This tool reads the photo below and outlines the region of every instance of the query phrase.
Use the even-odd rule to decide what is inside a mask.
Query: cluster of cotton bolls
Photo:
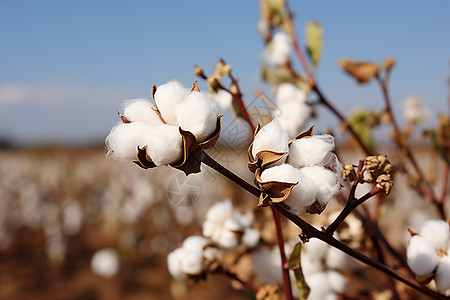
[[[167,259],[169,271],[174,278],[179,280],[183,280],[197,276],[203,273],[207,264],[217,258],[220,251],[227,251],[232,250],[238,246],[242,245],[249,249],[255,247],[259,241],[260,235],[258,230],[251,228],[254,220],[254,215],[252,211],[243,212],[234,209],[231,200],[226,200],[215,204],[207,211],[205,220],[203,226],[203,236],[189,236],[183,243],[181,247],[177,248],[168,255]]]
[[[434,278],[437,290],[447,296],[450,296],[450,232],[449,223],[441,220],[427,220],[421,224],[418,232],[413,232],[407,248],[407,261],[408,265],[413,272],[421,278],[428,279]]]
[[[118,160],[133,161],[137,160],[138,148],[146,150],[147,159],[157,166],[177,163],[183,156],[183,139],[180,129],[188,131],[194,135],[197,142],[203,142],[215,131],[218,117],[217,107],[214,101],[197,89],[190,90],[185,88],[178,81],[172,81],[158,87],[154,93],[155,108],[148,99],[141,98],[125,101],[122,119],[123,123],[115,125],[106,139],[109,156]]]
[[[349,257],[342,252],[317,239],[312,239],[307,243],[302,245],[301,260],[302,269],[305,279],[311,290],[308,299],[312,300],[319,299],[338,299],[338,295],[344,293],[347,288],[347,282],[343,274],[344,271],[348,271],[350,263]],[[282,284],[281,263],[280,253],[278,247],[273,247],[272,249],[266,248],[258,249],[252,254],[253,270],[260,280],[265,284],[269,284],[273,283]],[[285,246],[285,252],[290,253],[293,247],[293,243],[287,243]],[[293,282],[294,278],[292,272],[290,276]],[[297,289],[293,289],[294,294]],[[292,286],[295,287],[294,281]]]
[[[292,138],[297,135],[311,117],[313,110],[311,106],[306,103],[307,96],[305,92],[296,86],[290,83],[283,83],[278,85],[275,92],[275,97],[278,110],[278,119],[281,126],[289,135]]]
[[[264,166],[260,175],[260,184],[264,190],[265,183],[280,182],[291,183],[293,186],[288,197],[283,202],[287,204],[297,213],[304,211],[313,213],[322,211],[325,207],[330,199],[338,193],[340,189],[340,179],[342,167],[336,156],[332,151],[334,150],[334,139],[331,135],[325,134],[313,136],[311,132],[305,136],[289,141],[289,135],[282,128],[277,118],[260,129],[255,135],[251,149],[251,153],[253,161],[265,156],[265,153],[277,153],[279,158],[275,161],[266,166]],[[272,183],[268,186],[272,188]]]

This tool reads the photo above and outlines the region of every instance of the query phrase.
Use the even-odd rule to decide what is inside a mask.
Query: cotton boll
[[[270,249],[264,248],[256,250],[252,252],[252,264],[254,272],[258,277],[264,284],[272,284],[281,283],[282,281],[281,262],[280,253],[277,247]]]
[[[293,209],[299,212],[303,211],[315,202],[318,189],[316,183],[305,175],[299,170],[288,164],[284,164],[269,168],[263,171],[261,175],[262,182],[273,181],[293,183],[297,183],[297,185],[293,187],[289,196],[284,202]]]
[[[336,270],[341,270],[341,271],[345,270],[349,268],[349,256],[343,252],[337,249],[332,247],[328,247],[328,250],[326,254],[325,262],[328,268]]]
[[[96,252],[92,258],[91,263],[91,268],[94,273],[103,277],[108,278],[114,276],[118,272],[119,268],[119,257],[115,249],[110,248],[106,248]]]
[[[282,128],[277,118],[276,118],[269,123],[261,128],[255,136],[253,141],[252,152],[253,157],[256,157],[257,153],[263,150],[268,150],[278,152],[288,152],[288,148],[289,136]],[[275,164],[281,164],[287,159],[284,157]]]
[[[247,248],[251,248],[255,247],[259,240],[260,239],[260,235],[258,230],[251,228],[246,228],[242,237],[242,244],[246,246]]]
[[[273,36],[272,41],[271,48],[267,49],[263,54],[263,60],[270,64],[281,66],[285,64],[289,61],[292,51],[292,41],[290,37],[287,33],[280,31]]]
[[[316,197],[317,201],[323,206],[327,204],[329,200],[339,192],[340,187],[338,175],[331,171],[322,167],[318,166],[313,166],[309,167],[305,167],[300,170],[302,173],[314,181],[318,187],[318,191]]]
[[[422,122],[430,118],[431,114],[430,110],[426,107],[423,104],[421,100],[418,96],[414,96],[407,98],[403,103],[403,111],[404,117],[409,123],[413,124],[417,124]]]
[[[225,230],[221,230],[220,234],[219,234],[215,240],[220,246],[226,249],[230,249],[235,248],[238,244],[238,242],[237,235],[231,231]]]
[[[232,102],[233,100],[232,95],[228,92],[224,90],[220,89],[215,93],[205,93],[205,94],[216,102],[220,107],[221,108],[225,110],[233,110]]]
[[[115,159],[124,161],[135,160],[137,159],[137,146],[143,147],[145,144],[145,136],[153,129],[149,125],[139,122],[133,122],[131,123],[122,123],[113,127],[111,131],[106,139],[106,144],[108,151],[108,156]]]
[[[421,276],[427,275],[433,272],[436,267],[438,263],[438,257],[436,253],[436,250],[432,244],[426,239],[420,236],[416,235],[411,238],[407,250],[407,262],[412,271],[418,275]]]
[[[279,112],[278,118],[281,126],[288,134],[292,139],[301,132],[301,130],[310,118],[312,114],[313,110],[311,106],[303,102],[292,101],[290,102],[284,103],[278,106]]]
[[[182,155],[182,138],[177,127],[168,125],[159,125],[161,126],[151,127],[151,129],[145,137],[144,141],[146,146],[147,153],[155,164],[158,166],[163,165],[167,165],[176,162],[181,159]]]
[[[233,219],[234,219],[243,227],[249,227],[253,224],[254,220],[254,215],[253,211],[250,210],[245,213],[244,213],[237,211],[233,213]]]
[[[155,102],[160,113],[167,124],[176,126],[178,125],[175,110],[176,105],[183,102],[189,91],[183,87],[178,81],[171,81],[169,82],[157,87],[157,90],[154,96]]]
[[[188,95],[186,99],[175,107],[175,112],[178,124],[183,130],[189,131],[194,134],[198,142],[204,141],[216,129],[217,119],[217,114],[215,104],[212,99],[211,99],[200,92],[194,91]]]
[[[124,104],[124,112],[123,116],[127,118],[130,122],[141,122],[151,126],[156,126],[165,124],[153,109],[153,106],[149,100],[145,98],[140,98],[136,99],[127,100]]]
[[[328,293],[333,291],[330,283],[327,274],[323,272],[318,272],[320,273],[307,274],[310,276],[305,276],[305,280],[311,290],[310,295],[308,299],[323,299],[324,296]]]
[[[181,281],[185,279],[181,272],[181,264],[184,258],[184,252],[182,248],[178,248],[168,254],[167,259],[168,268],[169,272],[174,279],[181,280]]]
[[[441,293],[447,296],[450,296],[450,256],[444,256],[446,257],[442,258],[439,264],[434,278],[436,283],[437,290]]]
[[[196,249],[195,250],[191,249],[185,249],[183,246],[183,260],[181,261],[180,268],[181,272],[191,275],[195,275],[200,274],[203,268],[203,255],[202,250]]]
[[[321,272],[323,271],[323,265],[320,259],[318,259],[315,257],[311,255],[306,253],[302,253],[301,258],[301,262],[302,270],[305,276],[307,276],[314,273]]]
[[[419,233],[420,235],[432,243],[435,248],[444,251],[446,251],[449,246],[450,233],[450,229],[449,225],[446,221],[440,220],[427,220],[421,224],[421,227]]]
[[[342,274],[338,272],[334,271],[327,271],[326,273],[331,286],[332,290],[337,293],[342,294],[346,291],[347,287],[347,282]]]
[[[215,203],[212,207],[210,207],[206,214],[206,220],[212,220],[217,222],[221,222],[231,215],[233,210],[233,206],[231,201],[229,200],[219,202]]]
[[[316,238],[312,238],[309,242],[304,244],[303,248],[306,254],[311,257],[318,260],[323,260],[326,256],[329,247],[326,243]]]
[[[190,250],[202,250],[208,243],[207,239],[202,236],[194,235],[195,236],[190,236],[184,240],[184,241],[182,245],[183,249]]]
[[[276,91],[275,94],[275,98],[278,105],[281,105],[286,103],[297,102],[306,102],[306,93],[302,90],[296,86],[290,83],[283,83],[278,86]]]
[[[332,158],[331,151],[334,150],[334,137],[327,134],[323,134],[305,138],[298,139],[292,142],[289,148],[289,152],[288,163],[298,168],[306,166],[310,166],[315,165],[324,166],[330,163]]]

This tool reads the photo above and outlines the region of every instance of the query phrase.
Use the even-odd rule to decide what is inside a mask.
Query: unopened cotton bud
[[[334,148],[334,137],[327,134],[317,135],[305,138],[297,139],[292,142],[289,148],[289,154],[288,163],[298,168],[306,166],[311,166],[316,165],[323,166],[327,165],[332,162],[333,156],[331,152]]]
[[[210,92],[216,92],[219,90],[221,83],[221,76],[217,75],[218,74],[214,74],[209,76],[208,75],[206,82],[208,86]]]
[[[436,283],[437,290],[441,293],[447,296],[450,296],[450,256],[444,256],[446,257],[442,258],[439,264],[434,278]]]
[[[123,116],[127,119],[132,122],[141,122],[151,126],[156,126],[165,124],[158,115],[153,109],[153,106],[149,100],[145,98],[135,99],[127,100],[124,104],[124,112]]]
[[[201,92],[193,91],[188,96],[185,101],[179,104],[175,107],[175,111],[178,124],[183,130],[189,131],[194,134],[198,142],[204,141],[216,129],[217,119],[217,115],[215,103],[208,97]]]
[[[171,81],[158,87],[154,96],[157,107],[167,124],[177,126],[177,119],[175,113],[175,106],[180,103],[183,102],[189,91],[183,87],[178,81]]]
[[[290,83],[283,83],[278,86],[276,91],[275,94],[275,98],[278,105],[281,105],[286,103],[295,102],[306,102],[306,93],[302,90],[296,86]]]
[[[108,151],[108,156],[115,159],[122,160],[136,160],[138,151],[137,152],[137,147],[143,147],[145,144],[145,138],[149,131],[153,130],[149,125],[139,122],[133,122],[131,123],[122,123],[113,127],[111,131],[106,139],[106,144]]]
[[[287,133],[283,130],[277,118],[276,118],[261,128],[254,138],[252,148],[252,153],[253,157],[256,157],[256,154],[261,151],[266,150],[277,152],[288,152],[288,147],[289,137]],[[284,162],[287,158],[283,157],[275,164],[280,164]]]
[[[110,248],[106,248],[96,252],[92,258],[91,263],[91,268],[93,272],[103,277],[109,278],[115,275],[118,271],[120,266],[119,261],[119,257],[115,249]]]
[[[152,127],[148,134],[145,137],[145,145],[147,146],[146,150],[152,161],[158,166],[163,165],[167,165],[176,162],[181,159],[182,155],[182,138],[177,127],[168,125],[159,125],[161,126]]]
[[[301,170],[299,170],[288,164],[284,164],[268,168],[262,172],[261,177],[262,182],[273,181],[293,183],[297,183],[297,185],[293,187],[289,196],[284,202],[299,213],[306,209],[314,203],[316,199],[316,195],[318,191],[318,188],[315,182],[303,174]]]
[[[343,166],[343,179],[346,180],[354,181],[356,178],[356,172],[354,168],[353,164],[347,164]]]
[[[313,166],[309,167],[303,167],[300,171],[305,175],[311,179],[316,184],[318,189],[316,197],[321,206],[325,206],[331,198],[339,193],[340,186],[339,181],[338,175],[331,171],[322,167],[318,166]]]
[[[445,221],[441,220],[427,220],[421,224],[421,227],[419,232],[420,236],[421,236],[431,242],[435,248],[445,252],[449,246],[450,232],[450,228],[449,224]]]
[[[420,236],[416,235],[411,238],[409,244],[407,248],[407,261],[408,265],[414,273],[420,276],[431,274],[436,267],[438,263],[438,257],[436,253],[436,250],[432,244],[426,239]]]

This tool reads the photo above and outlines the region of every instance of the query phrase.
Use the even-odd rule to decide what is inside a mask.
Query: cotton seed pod
[[[183,102],[179,103],[175,108],[175,112],[178,125],[184,130],[189,131],[196,137],[197,142],[203,142],[216,128],[218,114],[217,113],[217,108],[212,99],[200,92],[192,91]]]
[[[156,91],[154,93],[154,99],[157,107],[162,117],[168,125],[178,126],[175,110],[175,106],[180,103],[183,102],[189,91],[183,87],[178,81],[171,81],[169,82],[157,87]]]
[[[354,181],[356,178],[356,172],[354,168],[353,164],[347,164],[343,166],[343,179],[345,180]]]
[[[334,148],[334,137],[327,134],[317,135],[311,137],[294,140],[291,144],[289,148],[289,152],[288,163],[295,167],[300,168],[300,167],[316,165],[323,166],[330,164],[333,160],[333,156],[331,152]]]
[[[420,276],[424,276],[432,273],[436,267],[438,263],[438,257],[436,253],[436,250],[432,244],[427,240],[420,236],[416,235],[410,238],[409,244],[407,248],[407,261],[408,265],[414,273]]]
[[[161,125],[154,127],[150,127],[150,129],[146,135],[144,141],[146,148],[147,155],[150,157],[152,162],[157,166],[170,164],[175,163],[181,159],[183,154],[182,142],[182,138],[180,133],[177,127],[168,125]]]
[[[105,142],[108,150],[107,156],[121,161],[131,161],[136,159],[137,153],[137,147],[144,147],[146,144],[145,138],[146,134],[152,130],[152,127],[146,124],[139,122],[134,122],[128,123],[119,124],[112,128]]]
[[[165,124],[151,103],[149,99],[143,98],[134,99],[128,100],[124,103],[124,111],[123,115],[128,121],[133,122],[141,122],[146,124],[150,126],[156,126]]]
[[[445,221],[441,220],[427,220],[421,224],[419,232],[420,236],[426,239],[433,244],[435,248],[445,252],[449,248],[450,232],[450,228],[449,224]]]

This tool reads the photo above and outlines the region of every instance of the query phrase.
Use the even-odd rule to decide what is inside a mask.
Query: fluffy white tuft
[[[436,267],[438,263],[438,257],[435,249],[433,245],[426,239],[420,236],[416,235],[411,238],[409,244],[407,248],[407,261],[408,265],[414,273],[420,276],[431,274]]]
[[[212,99],[200,92],[194,91],[188,95],[186,99],[175,107],[175,112],[178,124],[183,130],[189,131],[194,134],[198,142],[204,141],[216,128],[217,120],[217,109],[215,104]]]
[[[334,150],[334,137],[328,134],[323,134],[305,138],[298,139],[292,142],[290,146],[289,151],[288,163],[298,168],[306,166],[311,166],[315,165],[324,166],[329,164],[333,161],[334,157],[331,151]]]
[[[144,98],[135,99],[127,100],[124,104],[124,111],[123,115],[131,122],[141,122],[151,126],[156,126],[164,124],[161,119],[153,109],[154,108],[152,104],[149,99]]]
[[[171,81],[169,82],[157,87],[157,90],[154,96],[157,107],[167,124],[177,126],[177,119],[175,113],[175,106],[180,103],[183,102],[189,91],[183,87],[178,81]]]
[[[276,118],[269,123],[261,128],[254,138],[252,149],[252,154],[255,158],[257,153],[263,150],[269,150],[277,152],[288,152],[288,146],[289,138],[288,134],[284,131],[279,122],[277,118]],[[281,164],[287,159],[284,157],[275,164]]]
[[[210,93],[206,92],[205,94],[216,102],[220,107],[221,108],[227,110],[233,110],[232,101],[232,97],[230,93],[224,90],[219,90],[215,93]]]
[[[425,106],[423,104],[419,96],[412,96],[404,100],[403,105],[403,111],[404,117],[407,121],[408,122],[412,124],[418,124],[430,118],[431,114],[430,110]]]
[[[346,291],[347,287],[347,283],[344,277],[341,273],[331,270],[327,272],[326,273],[331,286],[332,290],[337,293],[342,294]]]
[[[281,66],[287,63],[290,59],[292,51],[292,41],[290,37],[287,33],[280,31],[275,34],[272,39],[272,43],[269,49],[266,50],[263,54],[263,59],[267,62],[265,63]]]
[[[419,233],[421,236],[431,242],[435,248],[444,251],[446,251],[449,246],[450,232],[450,228],[449,224],[445,221],[441,220],[427,220],[421,224],[421,227]]]
[[[91,262],[91,268],[94,273],[103,277],[108,278],[114,276],[118,272],[120,265],[119,261],[119,257],[115,249],[110,248],[106,248],[96,252],[93,256]]]
[[[436,272],[435,277],[436,286],[439,292],[447,296],[450,296],[450,256],[445,256],[440,262]]]
[[[312,114],[313,110],[311,106],[303,102],[296,102],[292,101],[278,106],[279,113],[278,116],[279,122],[281,126],[288,134],[292,138],[293,138],[300,133],[302,129],[310,118]]]
[[[276,91],[275,94],[275,98],[278,105],[282,105],[286,103],[297,102],[306,102],[306,93],[302,90],[296,86],[290,83],[283,83],[278,86]]]
[[[309,167],[304,167],[300,169],[302,173],[311,179],[316,183],[318,189],[316,197],[317,200],[322,206],[326,205],[331,198],[339,193],[340,186],[339,181],[338,175],[331,171],[322,167],[318,166],[311,166]]]
[[[115,159],[124,161],[135,160],[137,159],[137,146],[143,147],[145,144],[145,136],[153,129],[149,125],[139,122],[133,122],[131,123],[121,123],[113,127],[111,131],[107,137],[105,142],[108,150],[107,156]]]
[[[145,137],[144,141],[146,146],[147,153],[155,164],[158,166],[163,165],[167,165],[176,162],[181,159],[182,155],[182,138],[177,127],[168,125],[161,125],[154,127],[150,127],[151,129]]]

